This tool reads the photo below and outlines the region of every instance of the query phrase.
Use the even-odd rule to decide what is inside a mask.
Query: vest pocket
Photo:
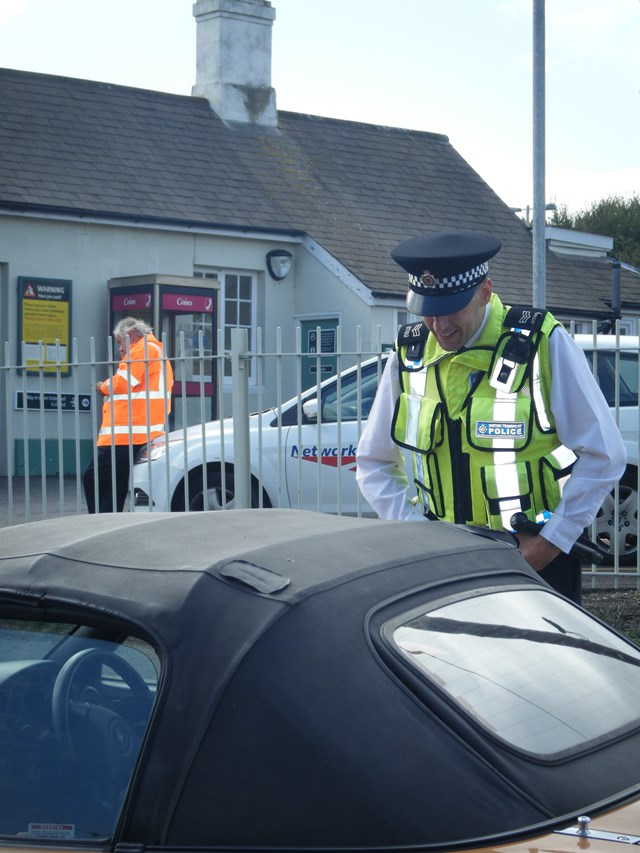
[[[471,396],[466,418],[467,441],[473,450],[496,453],[519,451],[526,447],[532,439],[531,422],[531,409],[530,400],[525,397],[517,398],[513,395],[499,400],[480,395]]]
[[[553,511],[561,499],[564,482],[569,476],[577,458],[574,452],[562,445],[545,455],[540,461],[540,479],[544,509]]]
[[[442,484],[437,456],[433,453],[421,454],[414,456],[415,471],[416,477],[415,482],[419,490],[422,502],[435,516],[442,519],[445,515],[445,510]]]
[[[493,529],[511,529],[510,518],[514,512],[524,512],[531,516],[531,509],[534,516],[541,508],[532,507],[533,483],[530,463],[526,461],[517,461],[509,464],[488,466],[481,469],[482,495],[484,502],[489,527]]]
[[[419,453],[426,453],[442,445],[444,440],[444,425],[443,406],[440,401],[403,393],[398,399],[392,425],[392,437],[397,444]]]

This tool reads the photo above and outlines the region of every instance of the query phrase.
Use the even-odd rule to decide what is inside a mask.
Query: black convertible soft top
[[[121,625],[153,642],[163,664],[157,706],[128,801],[119,838],[123,843],[153,838],[157,844],[279,847],[420,846],[476,843],[574,817],[588,806],[628,795],[639,783],[636,756],[640,743],[636,730],[602,748],[550,762],[534,760],[481,731],[447,699],[381,650],[380,627],[385,620],[428,602],[503,588],[549,590],[513,547],[447,524],[386,522],[291,510],[239,510],[216,513],[76,516],[4,529],[0,546],[0,605],[76,617],[102,628]]]

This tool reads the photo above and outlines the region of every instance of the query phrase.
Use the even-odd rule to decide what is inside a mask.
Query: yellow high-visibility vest
[[[450,522],[510,529],[511,514],[523,511],[531,520],[544,511],[553,511],[561,499],[562,486],[576,458],[574,453],[559,442],[549,402],[551,375],[548,346],[550,333],[559,323],[550,313],[518,308],[508,309],[492,294],[490,316],[478,340],[471,348],[453,352],[444,351],[423,324],[410,324],[400,331],[398,346],[401,392],[393,419],[392,436],[395,442],[413,452],[415,480],[419,498],[434,517]]]

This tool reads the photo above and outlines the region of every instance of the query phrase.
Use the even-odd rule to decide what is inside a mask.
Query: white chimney
[[[192,90],[193,95],[207,98],[215,112],[225,121],[277,126],[275,92],[271,85],[271,52],[272,30],[275,12],[268,0],[197,0],[192,8],[197,24],[197,64],[196,83]]]

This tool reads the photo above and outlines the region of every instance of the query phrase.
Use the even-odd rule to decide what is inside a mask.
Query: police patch
[[[476,421],[475,438],[500,438],[521,439],[525,438],[525,422],[507,422],[485,421]]]

